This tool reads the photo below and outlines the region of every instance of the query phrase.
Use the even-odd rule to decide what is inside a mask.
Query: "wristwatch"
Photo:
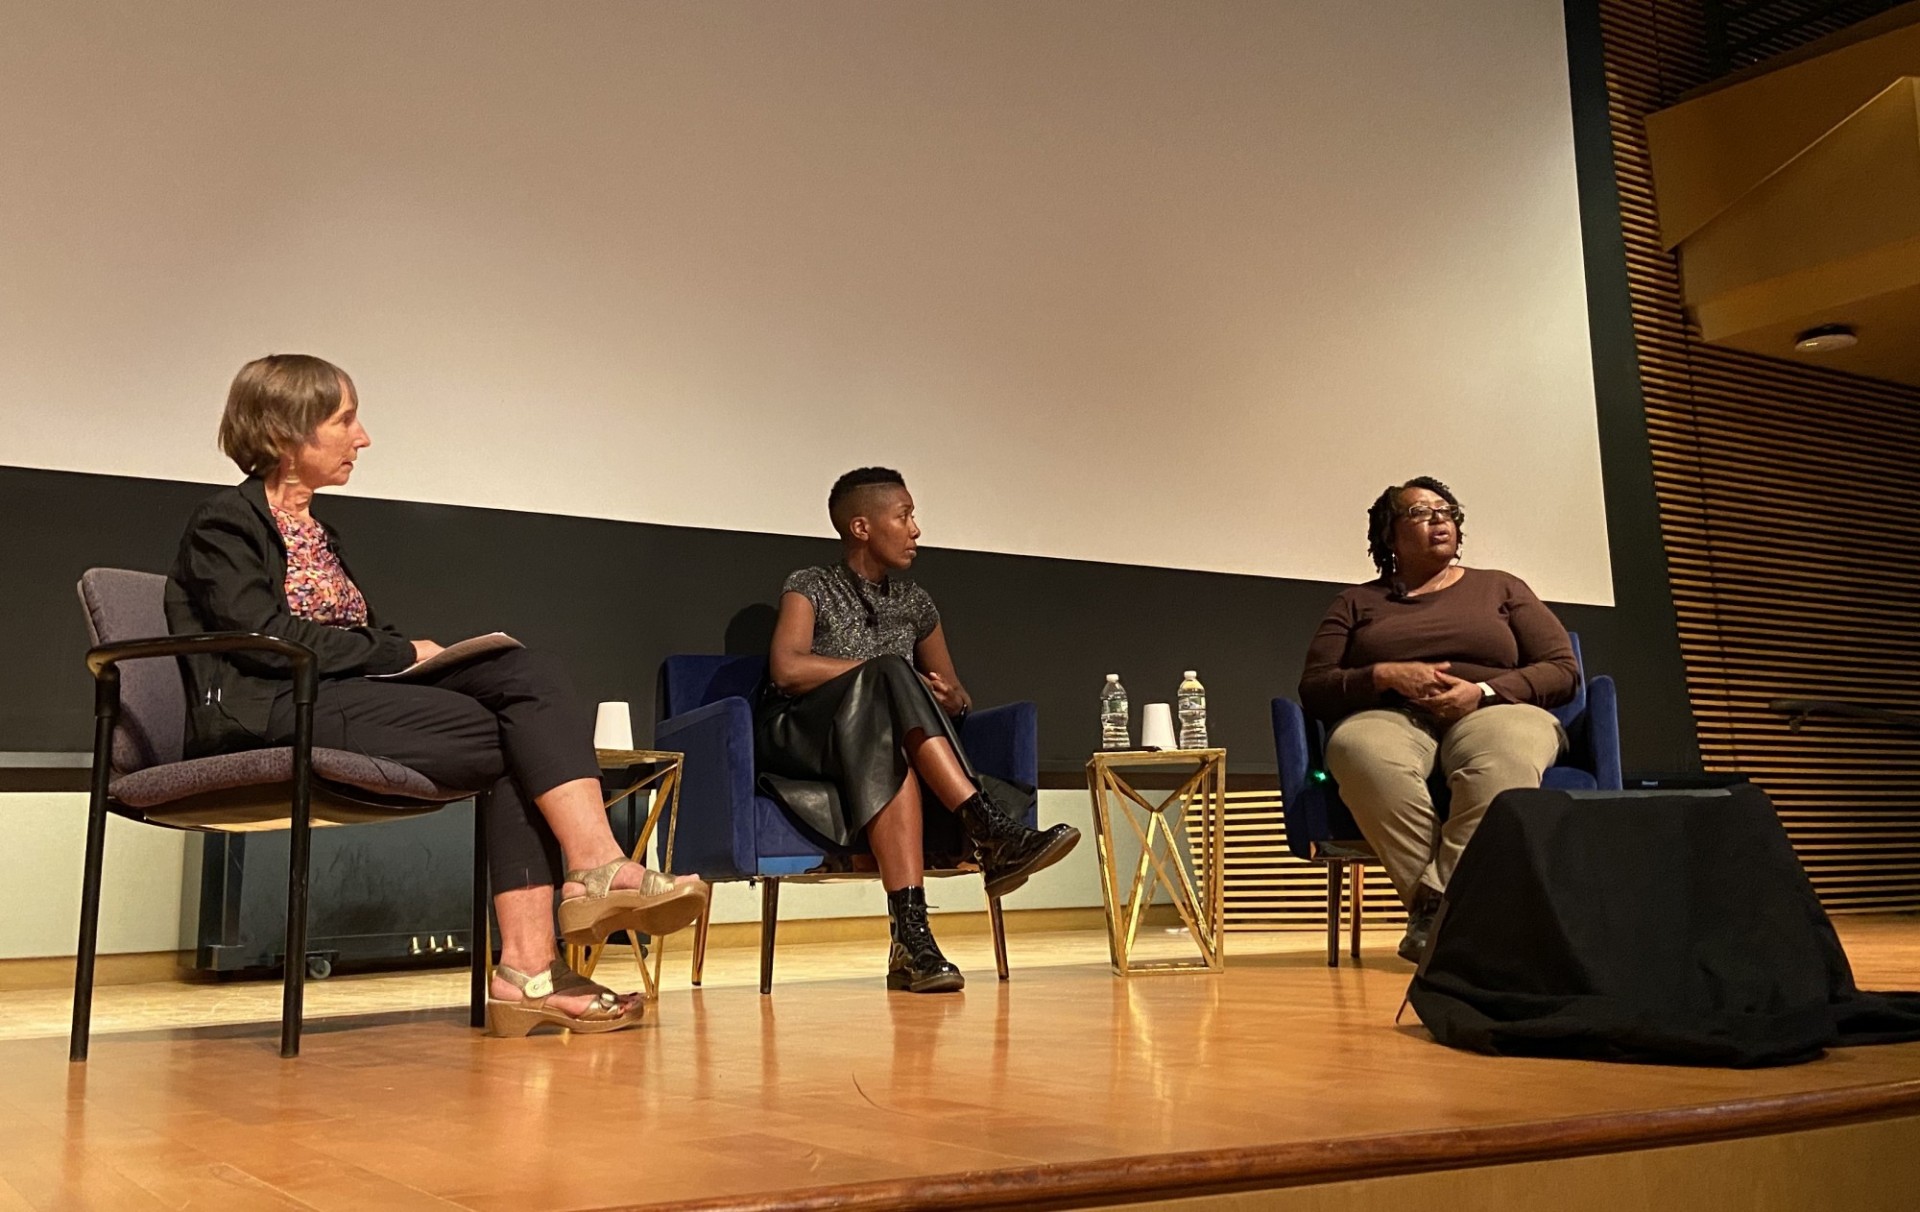
[[[1481,681],[1475,683],[1482,693],[1482,701],[1483,705],[1497,699],[1497,691],[1487,682]]]

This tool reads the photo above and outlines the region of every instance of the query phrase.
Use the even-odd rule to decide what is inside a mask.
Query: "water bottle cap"
[[[1109,682],[1117,682],[1120,676],[1116,673],[1108,673],[1105,678]]]
[[[1183,678],[1190,680],[1197,680],[1197,673],[1193,670],[1187,670],[1183,672]]]

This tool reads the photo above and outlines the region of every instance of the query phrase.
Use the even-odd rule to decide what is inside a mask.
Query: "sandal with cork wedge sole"
[[[644,996],[636,997],[623,1009],[618,994],[572,971],[563,960],[557,960],[544,971],[529,975],[502,964],[492,970],[520,990],[521,1000],[507,1001],[488,996],[486,1003],[486,1035],[518,1039],[531,1033],[536,1027],[552,1024],[578,1034],[605,1033],[640,1025],[648,1005]],[[552,997],[593,991],[596,999],[584,1010],[574,1015],[548,1003]]]
[[[595,946],[617,931],[626,930],[657,936],[669,935],[694,923],[707,906],[712,888],[703,881],[677,882],[672,877],[643,867],[642,884],[636,888],[615,888],[611,885],[618,871],[632,861],[623,857],[591,870],[567,872],[566,880],[584,885],[586,893],[561,900],[557,914],[559,933],[570,944]]]

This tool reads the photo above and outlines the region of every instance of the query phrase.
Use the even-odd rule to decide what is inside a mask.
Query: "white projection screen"
[[[225,387],[240,362],[269,351],[313,351],[354,374],[375,444],[346,492],[708,528],[822,534],[829,481],[850,466],[885,462],[906,471],[934,546],[1343,582],[1367,577],[1361,511],[1382,485],[1420,473],[1448,479],[1468,504],[1471,562],[1516,570],[1557,601],[1611,603],[1560,0],[1353,3],[1349,0],[576,0],[563,4],[468,0],[9,2],[0,47],[0,464],[213,482],[236,478],[212,444]]]

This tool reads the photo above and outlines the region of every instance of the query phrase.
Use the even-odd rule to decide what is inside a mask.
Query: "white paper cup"
[[[598,705],[594,734],[594,747],[600,750],[620,750],[629,751],[634,749],[630,705],[626,702],[603,702]]]
[[[1143,706],[1142,727],[1142,749],[1147,750],[1171,750],[1176,748],[1171,704],[1165,703],[1150,703]]]

